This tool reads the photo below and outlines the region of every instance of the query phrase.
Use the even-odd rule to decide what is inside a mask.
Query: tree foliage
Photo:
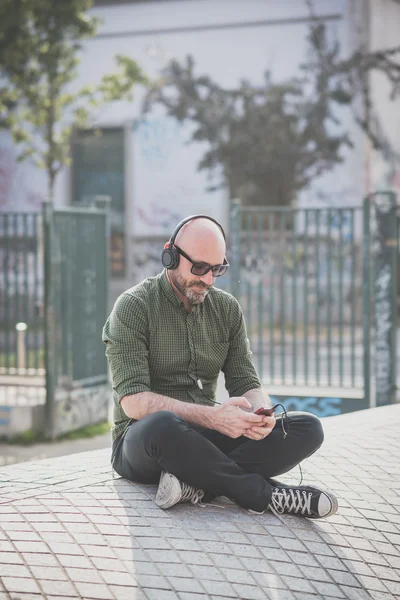
[[[3,0],[0,4],[0,125],[10,130],[14,139],[21,147],[20,159],[31,157],[34,162],[48,172],[49,198],[53,196],[55,178],[64,165],[69,163],[70,138],[75,128],[86,128],[98,108],[105,103],[121,99],[129,99],[135,83],[146,84],[146,79],[137,63],[128,57],[116,56],[116,71],[102,78],[97,85],[84,87],[76,92],[72,90],[74,80],[77,76],[77,71],[82,42],[95,35],[98,22],[96,18],[88,15],[87,11],[91,6],[91,0]]]
[[[179,122],[190,122],[193,126],[191,141],[207,142],[208,146],[198,166],[200,170],[207,170],[212,180],[222,171],[222,178],[210,188],[227,185],[231,197],[239,197],[245,204],[264,205],[291,205],[300,190],[306,189],[314,178],[331,169],[343,160],[343,147],[352,145],[341,119],[339,106],[356,105],[355,100],[362,96],[364,104],[372,101],[364,96],[366,75],[374,69],[386,73],[392,83],[394,96],[399,92],[400,71],[395,59],[398,49],[366,54],[360,50],[346,60],[340,59],[340,47],[338,43],[329,43],[324,24],[318,21],[312,23],[308,40],[309,52],[298,77],[282,83],[274,82],[270,72],[265,73],[263,85],[257,86],[243,79],[236,88],[224,89],[208,76],[196,74],[193,58],[189,56],[183,63],[172,61],[162,72],[159,81],[149,91],[144,106],[145,115],[156,105],[162,105],[168,114]],[[355,119],[377,146],[383,142],[366,111],[360,111]]]

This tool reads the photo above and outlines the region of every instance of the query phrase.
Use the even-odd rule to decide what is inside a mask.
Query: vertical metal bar
[[[392,249],[390,254],[391,262],[392,279],[391,298],[392,329],[391,343],[392,363],[391,376],[392,403],[396,403],[397,377],[397,326],[398,322],[397,307],[398,272],[398,255],[397,232],[397,198],[395,194],[391,192],[392,206],[391,214],[392,218],[387,244],[390,244]]]
[[[53,214],[53,208],[50,202],[43,203],[43,225],[44,255],[44,302],[45,324],[45,358],[46,380],[45,424],[45,434],[53,440],[55,436],[55,363],[55,350],[54,327],[55,323],[54,304],[53,270],[52,265],[52,240]]]
[[[5,327],[5,346],[4,365],[7,372],[10,368],[10,330],[11,326],[10,311],[10,302],[11,304],[9,275],[10,269],[10,255],[9,232],[9,214],[4,214],[4,237],[5,241],[4,248],[4,279],[5,301],[4,319]]]
[[[0,290],[2,294],[2,301],[0,301],[0,337],[3,337],[2,343],[0,345],[0,367],[4,367],[3,353],[2,349],[3,349],[5,340],[6,322],[4,312],[7,300],[7,291],[4,284],[4,274],[6,262],[5,253],[5,247],[4,240],[5,242],[4,227],[4,215],[0,214]]]
[[[282,384],[285,380],[285,341],[285,320],[286,322],[285,305],[286,298],[285,289],[285,249],[286,245],[285,232],[285,212],[281,208],[280,215],[280,222],[279,226],[280,238],[280,307],[280,326],[281,364],[281,376]]]
[[[41,318],[42,308],[40,304],[39,286],[40,286],[39,276],[40,260],[39,246],[40,240],[40,219],[39,215],[34,215],[33,219],[34,227],[34,283],[33,281],[34,289],[33,295],[35,311],[33,320],[34,324],[34,368],[35,370],[39,369],[40,346],[39,341],[39,328],[41,324]]]
[[[13,325],[14,339],[14,355],[15,367],[17,367],[17,339],[15,326],[20,320],[20,315],[21,309],[20,305],[21,301],[20,286],[20,252],[19,226],[19,214],[14,214],[13,217],[14,241],[15,245],[14,252],[14,275],[15,293],[15,297],[12,327]]]
[[[257,300],[258,300],[257,312],[258,330],[258,371],[261,382],[263,378],[263,364],[264,360],[263,351],[263,332],[264,328],[263,315],[263,287],[264,267],[262,258],[264,254],[263,251],[263,237],[264,225],[263,212],[260,210],[257,217],[257,240],[258,238],[257,251],[258,275],[259,276]]]
[[[28,315],[29,305],[28,299],[29,293],[29,272],[28,265],[29,241],[28,216],[26,213],[22,215],[23,235],[24,241],[21,245],[23,250],[23,280],[22,282],[24,287],[23,296],[23,320],[27,325],[25,340],[25,351],[27,358],[25,369],[30,367],[30,336],[31,323]]]
[[[274,268],[273,251],[275,245],[273,237],[274,235],[274,222],[275,220],[274,213],[271,209],[268,213],[268,243],[269,251],[268,253],[271,257],[269,294],[270,294],[269,313],[269,341],[270,363],[270,378],[272,382],[274,378],[275,356],[274,329],[275,325],[274,318],[274,312],[275,304],[274,300],[275,294]]]
[[[327,267],[328,271],[327,276],[327,329],[328,327],[327,336],[328,349],[327,358],[328,386],[331,386],[332,382],[332,220],[332,209],[327,209]]]
[[[320,209],[316,209],[315,212],[315,256],[316,290],[315,299],[316,297],[315,316],[316,344],[315,349],[316,373],[316,381],[317,385],[320,385],[320,362],[321,358],[320,349],[320,277],[320,217],[321,213]]]
[[[69,334],[68,321],[68,308],[69,304],[68,300],[72,294],[69,284],[68,264],[71,256],[70,249],[71,235],[70,226],[71,214],[64,214],[59,216],[63,223],[58,229],[58,233],[60,240],[60,245],[62,250],[60,254],[60,274],[61,272],[60,283],[61,287],[59,295],[60,307],[60,346],[58,354],[60,357],[60,366],[61,372],[64,377],[68,375],[68,338]]]
[[[364,387],[364,397],[368,406],[371,406],[371,365],[370,344],[371,340],[370,331],[371,312],[370,297],[371,286],[370,263],[370,245],[371,241],[370,230],[370,205],[371,197],[369,196],[364,199],[363,206],[363,283],[362,287],[363,293],[363,365]]]
[[[343,279],[344,273],[343,264],[344,241],[343,232],[343,226],[345,218],[345,209],[338,209],[339,233],[339,246],[338,250],[339,256],[338,266],[339,274],[339,298],[338,302],[339,306],[339,376],[340,386],[343,387],[343,311],[344,302],[343,287]]]
[[[296,231],[297,224],[298,212],[293,209],[292,216],[292,246],[293,258],[292,281],[292,384],[296,384],[297,374],[297,278],[298,274],[297,265],[298,262],[297,257],[297,229]]]
[[[307,385],[308,381],[308,359],[309,351],[308,344],[309,346],[308,331],[309,327],[308,326],[308,251],[309,243],[308,236],[309,214],[309,209],[305,209],[305,217],[304,240],[304,337],[303,341],[304,359],[304,381]]]
[[[351,209],[351,227],[350,231],[351,239],[351,384],[353,388],[355,385],[356,370],[355,349],[355,337],[356,325],[355,318],[356,308],[355,304],[356,292],[355,288],[356,272],[356,253],[355,230],[355,210]]]
[[[230,283],[231,287],[231,292],[237,299],[240,302],[241,289],[240,276],[241,246],[241,205],[240,200],[235,199],[232,202],[230,214],[231,219],[231,237],[230,241],[231,253],[231,259],[230,261],[232,266]],[[107,223],[107,229],[108,231],[109,226]]]
[[[246,226],[246,239],[247,243],[246,262],[247,260],[246,269],[246,319],[248,330],[248,336],[251,341],[253,337],[252,314],[253,313],[252,306],[252,296],[251,271],[253,266],[252,263],[252,215],[251,211],[247,211]]]

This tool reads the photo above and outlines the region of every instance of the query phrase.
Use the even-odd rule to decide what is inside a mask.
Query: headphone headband
[[[226,238],[225,233],[222,227],[214,218],[207,215],[201,214],[197,214],[185,218],[177,225],[172,234],[169,241],[170,244],[174,244],[176,239],[177,235],[184,225],[189,222],[196,219],[203,218],[207,219],[215,223],[220,229],[226,242]]]

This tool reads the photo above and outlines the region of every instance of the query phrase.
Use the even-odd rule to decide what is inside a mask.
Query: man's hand
[[[264,438],[271,433],[274,428],[276,424],[276,420],[274,415],[270,416],[265,416],[263,417],[265,421],[261,426],[256,425],[247,430],[243,435],[248,438],[257,441]]]
[[[232,397],[215,410],[212,422],[212,428],[232,438],[237,438],[243,435],[250,439],[259,440],[268,435],[275,425],[275,421],[274,417],[268,417],[261,415],[256,415],[251,412],[246,411],[252,408],[251,403],[244,397]]]

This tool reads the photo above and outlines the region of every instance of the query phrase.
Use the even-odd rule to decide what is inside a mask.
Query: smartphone
[[[267,407],[262,407],[256,410],[254,414],[268,416],[272,416],[272,415],[275,411],[279,405],[280,404],[276,404],[271,407],[265,408]]]

